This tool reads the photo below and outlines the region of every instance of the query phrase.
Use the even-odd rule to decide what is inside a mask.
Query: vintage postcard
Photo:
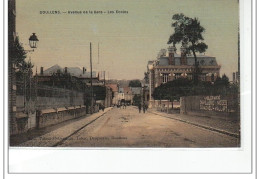
[[[7,56],[6,60],[8,84],[6,88],[7,128],[7,150],[8,172],[13,173],[183,173],[252,173],[252,136],[254,123],[251,119],[252,105],[251,83],[253,61],[249,58],[251,51],[251,1],[227,0],[72,0],[6,0],[7,8],[6,12],[8,29],[6,35]]]
[[[60,147],[163,148],[235,148],[241,147],[240,88],[240,53],[239,0],[197,0],[131,1],[103,0],[99,1],[83,0],[74,1],[70,0],[24,0],[20,1],[8,0],[8,77],[9,83],[8,90],[9,104],[8,108],[9,142],[10,147]]]

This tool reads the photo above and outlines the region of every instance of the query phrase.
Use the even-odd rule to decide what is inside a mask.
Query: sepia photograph
[[[69,147],[150,148],[241,148],[240,85],[240,51],[239,0],[194,0],[132,1],[102,0],[98,2],[91,0],[33,0],[8,0],[8,131],[10,147]]]

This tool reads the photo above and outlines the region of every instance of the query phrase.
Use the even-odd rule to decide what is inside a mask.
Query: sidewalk
[[[225,134],[225,132],[239,136],[240,134],[240,122],[236,120],[228,120],[230,119],[225,120],[221,118],[216,118],[204,117],[188,115],[180,114],[168,114],[164,112],[157,111],[156,109],[148,109],[148,113],[149,112],[159,115],[177,120],[188,123],[192,124],[206,128],[211,129],[216,129],[216,131],[223,131]]]
[[[77,121],[71,123],[67,125],[61,127],[57,129],[43,135],[36,137],[31,140],[25,142],[17,146],[26,147],[31,147],[35,146],[40,147],[50,147],[54,146],[74,133],[83,128],[87,125],[91,123],[103,115],[107,112],[113,108],[111,107],[104,109],[104,113],[103,111],[100,111],[89,116],[86,116]]]

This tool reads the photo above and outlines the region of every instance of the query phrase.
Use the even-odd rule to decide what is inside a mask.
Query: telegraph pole
[[[92,115],[93,111],[93,92],[92,77],[92,50],[91,41],[90,43],[90,65],[91,73],[90,71],[91,75],[90,73],[91,79],[90,83],[91,81],[91,108],[90,112]]]
[[[105,71],[103,71],[104,77],[104,87],[106,83],[105,80]]]

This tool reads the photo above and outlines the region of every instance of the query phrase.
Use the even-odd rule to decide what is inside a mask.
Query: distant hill
[[[63,70],[60,66],[56,64],[57,65],[55,65],[51,67],[46,70],[45,69],[43,73],[46,74],[52,74],[57,72],[57,70],[63,71]]]

